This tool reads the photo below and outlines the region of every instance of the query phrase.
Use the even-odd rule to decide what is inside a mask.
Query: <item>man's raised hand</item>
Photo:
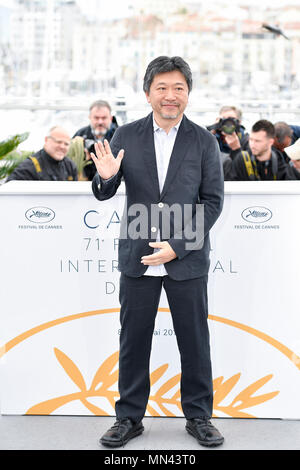
[[[241,147],[240,141],[238,136],[235,131],[231,134],[225,134],[223,131],[222,133],[223,135],[227,144],[231,149],[232,150],[237,150],[241,148]]]
[[[95,149],[96,155],[93,153],[90,154],[93,161],[99,174],[103,180],[109,179],[113,176],[118,173],[124,155],[124,151],[122,148],[119,152],[116,158],[113,155],[110,148],[109,142],[105,139],[103,144],[101,141],[95,143]]]

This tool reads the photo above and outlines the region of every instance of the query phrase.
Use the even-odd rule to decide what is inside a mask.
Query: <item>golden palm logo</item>
[[[106,358],[95,373],[91,383],[88,387],[81,372],[72,359],[59,349],[53,348],[57,360],[77,388],[73,393],[53,398],[35,405],[28,409],[26,413],[31,415],[38,414],[47,415],[52,413],[59,408],[75,400],[79,400],[92,414],[101,416],[110,415],[107,411],[91,403],[90,399],[97,397],[104,398],[114,408],[115,402],[119,396],[117,389],[118,371],[117,367],[118,361],[118,350]],[[225,378],[221,376],[214,379],[214,416],[218,416],[218,411],[231,417],[256,417],[244,411],[247,409],[271,400],[279,394],[278,390],[258,395],[257,392],[272,379],[273,375],[269,374],[252,383],[235,395],[229,404],[224,402],[228,401],[229,394],[234,394],[234,388],[238,385],[242,373],[237,373],[231,377]],[[172,405],[182,412],[180,401],[180,381],[181,375],[177,374],[170,378],[165,379],[169,364],[164,364],[150,373],[151,390],[147,410],[150,416],[176,416],[167,406]],[[81,313],[61,318],[45,323],[25,332],[8,342],[0,349],[0,357],[20,343],[40,332],[57,325],[81,318],[97,315],[116,313],[120,310],[112,308]],[[295,365],[300,371],[300,357],[284,345],[266,334],[247,325],[214,315],[209,315],[209,319],[244,331],[264,341],[275,348]],[[152,393],[154,384],[158,385],[159,381],[163,383]],[[170,312],[168,308],[159,308],[159,311]]]
[[[61,351],[55,348],[54,351],[59,362],[67,374],[80,391],[60,397],[54,398],[38,404],[30,408],[26,413],[31,415],[38,414],[49,415],[58,408],[74,400],[80,400],[85,407],[95,415],[109,415],[106,411],[96,406],[88,401],[89,398],[100,397],[105,397],[114,408],[115,401],[119,396],[118,392],[110,389],[113,385],[117,386],[118,370],[113,370],[118,362],[118,351],[110,356],[101,364],[94,377],[90,388],[87,388],[84,378],[80,371],[73,361]],[[229,405],[222,405],[223,401],[231,391],[237,383],[241,375],[240,372],[224,382],[224,377],[219,377],[214,380],[214,410],[223,412],[232,417],[254,417],[242,411],[242,410],[259,404],[271,399],[277,395],[280,391],[276,391],[258,396],[252,396],[273,377],[269,375],[255,382],[238,394]],[[151,416],[175,416],[175,414],[169,411],[166,405],[175,405],[181,411],[179,383],[180,385],[180,373],[165,381],[154,395],[150,395],[147,410]],[[160,379],[162,378],[168,368],[168,364],[164,364],[152,372],[150,376],[151,387]],[[162,410],[160,414],[150,405],[152,401]],[[169,398],[169,392],[175,387],[175,392]]]

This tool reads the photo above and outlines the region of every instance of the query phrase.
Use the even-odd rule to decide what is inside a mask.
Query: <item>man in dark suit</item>
[[[111,106],[107,101],[101,100],[97,100],[90,105],[89,110],[89,115],[90,125],[83,127],[76,131],[72,138],[79,136],[83,137],[86,151],[86,159],[90,161],[90,152],[94,145],[94,142],[99,140],[103,141],[105,139],[110,141],[118,125],[116,117],[112,115]],[[94,164],[92,161],[89,165],[85,166],[83,171],[85,176],[91,181],[96,173],[96,169]]]
[[[144,429],[142,421],[146,408],[150,391],[149,374],[149,362],[154,325],[162,287],[166,290],[181,358],[181,401],[183,412],[187,420],[186,428],[203,446],[221,445],[224,439],[210,421],[212,414],[213,393],[208,324],[207,319],[207,280],[209,264],[209,231],[221,213],[223,202],[223,176],[217,141],[209,132],[189,120],[184,114],[192,84],[191,72],[187,63],[179,57],[161,57],[155,58],[148,66],[144,79],[144,90],[153,112],[146,117],[118,128],[110,144],[106,141],[95,146],[97,156],[91,155],[98,171],[92,182],[93,193],[98,200],[106,200],[115,194],[123,177],[127,195],[127,207],[124,212],[119,243],[120,297],[121,310],[120,315],[121,326],[119,368],[119,386],[120,398],[116,403],[117,422],[99,439],[103,445],[114,447],[123,445],[130,439],[142,433]],[[160,217],[153,217],[156,208],[159,212]],[[204,217],[198,219],[200,211]]]

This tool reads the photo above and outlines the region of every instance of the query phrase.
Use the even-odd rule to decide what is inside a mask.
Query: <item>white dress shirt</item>
[[[181,121],[178,122],[175,126],[171,128],[168,135],[164,130],[158,126],[153,117],[154,143],[155,147],[156,159],[159,183],[160,192],[162,192],[163,187],[167,173],[168,168],[170,159],[177,134]],[[163,263],[156,266],[148,266],[148,267],[144,275],[157,276],[163,276],[168,274]],[[156,240],[158,243],[160,240],[160,234],[158,230],[158,234]],[[158,249],[154,249],[154,253],[160,250]]]

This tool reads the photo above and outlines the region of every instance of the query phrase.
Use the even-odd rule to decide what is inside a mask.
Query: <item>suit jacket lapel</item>
[[[190,140],[190,132],[191,130],[188,119],[184,115],[177,134],[174,145],[169,164],[165,181],[160,197],[163,198],[168,189],[169,186],[176,174],[178,170],[184,159],[188,149],[191,144]]]
[[[144,126],[142,127],[140,136],[143,150],[142,152],[145,165],[150,175],[151,181],[154,187],[154,193],[158,199],[160,193],[159,186],[158,173],[157,169],[156,156],[154,142],[153,121],[153,117],[152,113],[145,118]]]

